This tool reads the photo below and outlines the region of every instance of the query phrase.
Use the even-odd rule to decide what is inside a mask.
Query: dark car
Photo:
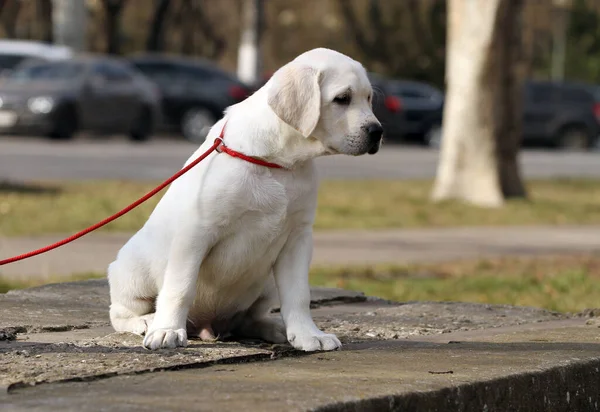
[[[372,105],[374,114],[381,123],[384,129],[384,138],[387,140],[393,140],[401,137],[405,129],[405,120],[402,111],[402,105],[400,99],[396,96],[389,94],[387,88],[389,80],[375,73],[367,73],[373,89],[373,96]]]
[[[379,102],[374,101],[374,112],[384,126],[387,139],[411,141],[423,143],[429,143],[429,141],[439,128],[441,124],[444,100],[444,93],[437,88],[426,83],[406,80],[392,80],[371,73],[369,77],[375,90],[376,99],[379,94]]]
[[[523,111],[523,145],[543,145],[566,149],[587,149],[596,145],[600,131],[600,87],[581,83],[569,82],[529,81],[525,84],[525,95]]]
[[[129,135],[132,140],[140,141],[148,139],[160,115],[158,93],[153,84],[140,73],[134,70],[127,64],[118,59],[101,56],[80,56],[75,58],[50,62],[34,62],[21,65],[0,82],[0,132],[9,133],[22,132],[44,134],[57,139],[69,139],[79,130],[85,130],[104,133],[124,133]]]
[[[27,60],[34,59],[44,61],[51,61],[69,58],[73,56],[73,52],[71,48],[62,45],[48,44],[42,42],[26,40],[2,39],[0,42],[0,76],[6,76],[15,68],[20,64]]]
[[[222,117],[224,109],[245,99],[252,92],[237,77],[221,69],[212,63],[201,59],[191,59],[177,56],[159,55],[150,54],[131,57],[129,61],[157,85],[161,93],[162,100],[161,104],[164,124],[167,129],[175,129],[182,133],[186,139],[196,142],[202,142],[215,122]]]
[[[568,150],[583,150],[597,147],[600,130],[600,86],[571,82],[559,82],[530,80],[525,82],[524,89],[522,128],[522,146],[541,146],[558,148]],[[438,138],[432,141],[432,146],[439,146],[440,131]]]

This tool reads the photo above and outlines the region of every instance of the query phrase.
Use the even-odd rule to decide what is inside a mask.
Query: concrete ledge
[[[539,411],[600,411],[600,397],[598,393],[600,386],[600,359],[590,362],[584,362],[551,368],[543,371],[524,373],[487,381],[470,383],[428,392],[416,392],[400,395],[390,395],[360,400],[335,403],[314,409],[323,412],[384,411]]]
[[[344,344],[342,351],[303,355],[285,345],[271,345],[256,341],[207,343],[194,341],[186,348],[150,352],[141,348],[141,337],[129,334],[114,333],[108,325],[107,312],[108,298],[105,280],[47,286],[0,295],[0,336],[6,336],[0,343],[0,403],[5,411],[61,409],[67,411],[117,410],[235,410],[260,411],[301,410],[343,411],[429,410],[434,411],[500,410],[523,411],[600,410],[600,323],[594,310],[587,311],[584,318],[532,308],[461,303],[410,302],[403,304],[368,298],[361,294],[332,289],[313,289],[313,314],[319,326],[338,335]]]

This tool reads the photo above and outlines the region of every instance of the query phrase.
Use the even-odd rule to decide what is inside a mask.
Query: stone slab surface
[[[284,358],[268,362],[219,364],[210,367],[149,374],[119,376],[85,382],[74,382],[17,389],[0,398],[6,411],[64,410],[69,411],[123,410],[180,410],[239,410],[254,411],[309,410],[342,411],[375,410],[430,411],[474,410],[554,411],[569,410],[588,411],[599,410],[600,364],[600,343],[597,329],[574,325],[563,330],[571,342],[506,341],[506,336],[499,336],[503,343],[477,342],[432,343],[409,340],[375,341],[350,344],[342,351]]]
[[[595,226],[538,226],[534,227],[483,227],[461,228],[411,229],[366,231],[315,231],[313,261],[314,265],[347,265],[385,263],[403,263],[426,262],[508,255],[527,256],[567,253],[594,253],[600,251],[600,239],[597,235],[599,228]],[[104,273],[109,263],[113,261],[119,249],[129,238],[131,234],[107,233],[95,233],[84,237],[75,242],[48,253],[0,268],[0,277],[13,278],[47,277],[53,275],[66,275],[90,272]],[[16,255],[52,243],[66,236],[49,235],[38,237],[0,238],[0,256],[5,257]]]
[[[109,302],[107,280],[91,280],[84,282],[74,282],[58,284],[52,284],[34,288],[10,291],[0,296],[0,329],[15,328],[21,331],[57,331],[75,329],[83,329],[95,326],[109,326],[108,309]]]
[[[104,279],[46,286],[0,295],[0,403],[2,411],[191,410],[322,410],[343,411],[366,410],[524,410],[600,410],[600,330],[599,311],[589,311],[582,316],[563,314],[538,309],[495,305],[423,302],[394,303],[336,289],[312,289],[313,316],[320,327],[339,336],[344,345],[342,351],[308,354],[299,353],[287,345],[272,345],[256,341],[206,343],[192,340],[187,348],[153,351],[141,349],[141,337],[114,332],[107,323],[108,289]]]
[[[0,296],[0,330],[11,328],[20,331],[34,332],[47,331],[61,331],[105,326],[109,325],[108,309],[109,303],[109,293],[108,284],[105,279],[79,282],[71,282],[52,284],[21,290],[14,290]],[[347,302],[361,302],[367,299],[362,292],[355,292],[332,288],[312,288],[311,293],[311,301],[315,306]]]

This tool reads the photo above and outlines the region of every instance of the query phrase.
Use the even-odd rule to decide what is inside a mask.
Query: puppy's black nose
[[[381,125],[376,123],[372,123],[367,127],[367,131],[369,138],[370,141],[375,141],[377,142],[381,140],[384,131]]]

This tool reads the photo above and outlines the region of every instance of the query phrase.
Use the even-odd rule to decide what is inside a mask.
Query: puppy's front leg
[[[170,348],[187,345],[186,322],[189,310],[195,298],[199,270],[201,263],[211,246],[211,241],[206,234],[200,235],[201,231],[190,225],[175,236],[172,243],[169,255],[163,283],[157,298],[155,315],[143,341],[143,346],[149,349]]]
[[[285,324],[288,341],[297,349],[305,351],[332,350],[341,347],[341,343],[335,335],[324,333],[315,325],[310,313],[310,288],[308,278],[309,268],[312,256],[312,229],[309,225],[298,229],[291,234],[275,263],[274,272],[281,303],[281,313]]]

